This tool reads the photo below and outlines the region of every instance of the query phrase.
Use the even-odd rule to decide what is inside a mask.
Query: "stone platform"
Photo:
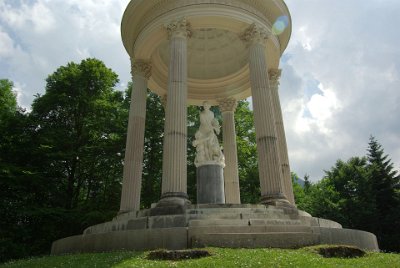
[[[371,233],[352,229],[343,229],[341,225],[332,221],[313,217],[305,212],[295,209],[261,205],[189,205],[182,214],[153,216],[152,209],[142,210],[135,213],[127,213],[116,216],[112,221],[87,228],[82,235],[73,236],[55,241],[52,246],[52,254],[58,254],[82,252],[100,252],[118,250],[148,250],[161,248],[174,249],[182,249],[204,247],[208,246],[238,248],[263,248],[267,247],[282,248],[293,248],[321,244],[340,244],[353,245],[367,250],[378,251],[379,249],[375,235]]]

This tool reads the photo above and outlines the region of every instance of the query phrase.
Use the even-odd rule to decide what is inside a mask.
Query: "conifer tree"
[[[400,176],[394,168],[391,160],[384,152],[382,147],[375,138],[371,136],[370,138],[367,156],[369,176],[369,182],[372,187],[371,196],[371,202],[374,202],[377,212],[375,219],[370,219],[375,221],[375,228],[374,233],[377,235],[381,248],[391,251],[400,251],[400,245],[398,242],[400,239],[400,231],[397,229],[400,224],[400,194],[399,190],[400,186]]]

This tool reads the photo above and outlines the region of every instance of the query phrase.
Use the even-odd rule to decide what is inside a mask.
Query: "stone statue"
[[[196,154],[195,163],[196,167],[209,164],[218,164],[224,167],[225,165],[225,160],[219,144],[217,136],[220,132],[220,127],[219,122],[215,119],[212,111],[210,111],[210,105],[206,100],[203,104],[203,110],[200,114],[200,126],[198,130],[195,135],[195,140],[192,145],[196,147]]]

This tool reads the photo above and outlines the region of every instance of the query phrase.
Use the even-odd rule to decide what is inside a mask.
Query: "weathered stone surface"
[[[334,244],[349,245],[356,246],[362,249],[375,251],[379,250],[377,239],[375,235],[371,233],[359,230],[348,229],[332,228],[326,228],[320,227],[320,237],[319,244]]]
[[[204,165],[198,167],[196,172],[197,180],[197,204],[224,204],[225,202],[224,184],[223,169],[222,165]]]
[[[297,248],[312,245],[318,243],[318,235],[309,233],[226,233],[209,233],[191,237],[190,244],[193,247],[206,247],[210,246],[217,247],[242,248],[267,248],[271,247],[286,248]]]
[[[311,217],[309,214],[280,208],[269,207],[258,205],[221,205],[200,205],[197,210],[193,204],[180,215],[163,215],[140,217],[148,212],[143,212],[120,215],[110,222],[90,227],[86,230],[84,235],[75,236],[59,240],[53,243],[52,253],[57,254],[77,252],[98,252],[125,249],[132,249],[137,250],[162,248],[171,249],[180,249],[203,246],[232,247],[246,247],[250,248],[265,247],[291,248],[321,244],[346,244],[369,250],[379,250],[375,235],[359,230],[342,229],[340,224],[328,220]]]
[[[118,250],[139,250],[165,248],[172,249],[183,249],[187,248],[187,228],[164,228],[162,229],[158,229],[136,230],[112,232],[88,235],[83,235],[70,237],[55,241],[52,246],[52,254],[74,253],[83,252],[100,252]]]

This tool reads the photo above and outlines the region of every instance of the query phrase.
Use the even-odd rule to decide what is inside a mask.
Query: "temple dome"
[[[246,98],[250,96],[249,72],[246,46],[238,36],[252,23],[263,26],[271,32],[266,48],[267,61],[269,68],[278,68],[280,58],[288,43],[291,33],[291,23],[290,14],[285,3],[281,0],[271,1],[247,0],[154,0],[150,1],[138,0],[131,0],[123,16],[121,29],[123,43],[129,55],[135,59],[142,59],[151,61],[153,67],[152,76],[149,81],[149,88],[154,92],[162,96],[166,95],[168,73],[169,53],[168,36],[164,26],[176,18],[185,17],[191,25],[192,35],[188,42],[188,103],[200,105],[205,99],[214,105],[219,98],[233,97],[238,100]],[[274,28],[280,18],[284,18],[283,23],[279,24],[279,31]]]

